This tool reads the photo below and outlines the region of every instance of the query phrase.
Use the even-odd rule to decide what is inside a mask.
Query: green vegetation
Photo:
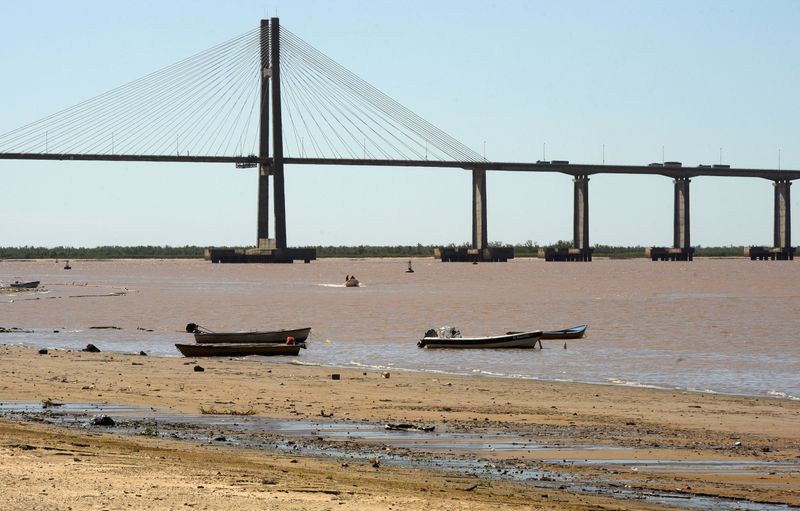
[[[136,246],[132,247],[116,246],[107,246],[91,248],[75,247],[54,247],[52,248],[23,246],[25,247],[0,247],[0,259],[110,259],[133,258],[203,258],[204,247],[188,246],[181,247],[159,246]]]
[[[0,247],[0,259],[174,259],[203,258],[205,247],[191,246],[174,247],[168,246],[108,246],[91,248],[73,247],[25,247]],[[436,247],[459,248],[467,248],[469,244],[432,245],[356,246],[316,246],[317,258],[337,257],[348,258],[395,257],[399,258],[422,257],[431,257]],[[645,246],[615,246],[595,244],[594,249],[594,257],[606,257],[618,259],[644,257]],[[742,257],[744,246],[713,247],[696,246],[695,257]],[[516,258],[538,257],[538,250],[547,246],[562,248],[572,246],[570,241],[562,240],[550,245],[543,245],[529,240],[524,243],[514,245]],[[490,242],[490,247],[508,246],[500,242]],[[247,248],[245,247],[218,247],[222,248]]]
[[[140,435],[145,436],[155,437],[159,436],[158,431],[155,429],[148,426],[144,428]]]

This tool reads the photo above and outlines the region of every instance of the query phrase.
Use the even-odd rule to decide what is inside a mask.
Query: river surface
[[[645,386],[800,399],[800,268],[796,261],[751,261],[747,259],[696,259],[692,262],[652,262],[648,260],[596,260],[590,263],[547,263],[538,259],[519,259],[506,263],[442,263],[430,258],[412,259],[414,273],[406,273],[407,259],[324,259],[304,265],[216,264],[198,260],[71,261],[72,270],[63,269],[64,261],[0,261],[0,286],[16,280],[41,280],[39,291],[0,293],[0,327],[33,331],[22,333],[0,333],[0,343],[39,347],[81,349],[91,342],[103,351],[180,356],[173,344],[194,342],[183,328],[191,321],[215,331],[313,327],[307,348],[297,357],[275,357],[272,361],[384,369]],[[586,338],[566,341],[545,341],[543,350],[432,350],[416,348],[416,342],[428,328],[451,324],[468,336],[494,335],[512,330],[555,329],[588,323]],[[347,274],[355,274],[363,286],[349,289],[342,285]]]

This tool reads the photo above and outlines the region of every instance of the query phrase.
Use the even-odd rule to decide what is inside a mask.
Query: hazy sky
[[[260,19],[278,15],[286,28],[469,147],[496,161],[535,161],[542,158],[591,163],[646,164],[664,158],[690,165],[721,162],[736,167],[778,168],[800,170],[800,65],[800,2],[790,1],[446,1],[132,1],[124,2],[76,1],[0,2],[0,134],[122,85],[257,27]],[[187,245],[253,245],[256,241],[256,169],[236,170],[232,164],[172,164],[16,161],[1,160],[0,246]],[[462,243],[471,239],[471,173],[462,170],[288,166],[286,172],[288,243],[292,246],[317,245]],[[571,238],[573,185],[569,175],[491,172],[487,175],[489,240],[515,244],[530,240],[544,244]],[[589,183],[591,244],[671,245],[673,184],[667,177],[595,175]],[[772,244],[773,186],[768,180],[703,177],[691,181],[693,245]],[[800,213],[799,187],[792,196],[792,209]],[[792,239],[800,240],[800,219],[795,219]]]

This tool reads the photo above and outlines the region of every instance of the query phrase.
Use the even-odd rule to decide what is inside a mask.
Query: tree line
[[[31,246],[13,247],[0,247],[0,259],[190,259],[203,258],[205,247],[193,246],[148,246],[52,247],[35,247]],[[350,246],[320,246],[303,248],[316,248],[318,258],[335,257],[346,258],[393,257],[432,257],[435,248],[441,247],[454,248],[469,248],[468,242],[461,244],[431,245],[397,245],[375,246],[368,245]],[[596,244],[593,248],[595,257],[624,258],[633,258],[644,257],[645,246],[616,246]],[[744,246],[710,247],[696,246],[695,257],[743,257]],[[538,257],[538,250],[545,247],[531,241],[514,245],[515,257]],[[559,248],[573,246],[570,241],[562,240],[551,246]],[[491,242],[490,247],[510,246],[498,242]],[[248,247],[223,247],[227,248],[250,248]]]

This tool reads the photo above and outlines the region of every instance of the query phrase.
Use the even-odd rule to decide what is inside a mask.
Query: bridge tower
[[[270,20],[261,20],[260,58],[261,62],[260,132],[259,149],[259,166],[257,248],[262,249],[287,249],[285,208],[284,169],[283,152],[280,80],[280,32],[279,19],[275,17]],[[275,224],[275,239],[269,239],[269,175],[273,176],[273,200]],[[272,126],[272,152],[271,163],[266,163],[270,158],[269,149],[270,119]],[[272,117],[270,118],[270,102],[272,106]]]
[[[283,138],[281,108],[280,67],[280,26],[278,17],[274,17],[269,20],[263,19],[260,23],[260,100],[257,229],[256,245],[254,249],[237,250],[221,249],[208,249],[206,257],[214,262],[290,263],[296,260],[302,260],[307,263],[316,258],[316,250],[312,248],[299,249],[287,247],[285,203]],[[274,239],[269,237],[270,175],[273,181],[273,211],[275,223]],[[270,133],[272,137],[272,155],[270,155]]]

